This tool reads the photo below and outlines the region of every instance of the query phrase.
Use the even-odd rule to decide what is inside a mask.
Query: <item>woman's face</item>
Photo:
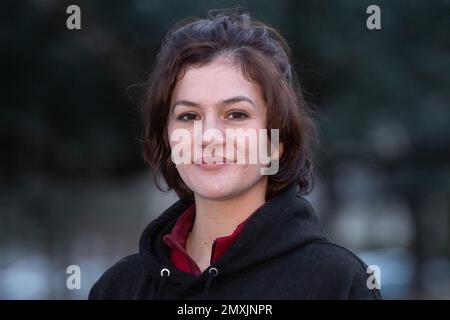
[[[259,129],[266,129],[266,106],[257,85],[245,79],[240,69],[228,60],[218,59],[201,67],[189,67],[182,78],[178,80],[172,94],[168,123],[168,133],[173,158],[175,154],[186,156],[191,160],[175,165],[185,184],[192,190],[197,197],[218,200],[230,199],[244,192],[261,183],[266,183],[267,176],[261,174],[260,170],[263,166],[259,160],[255,162],[249,158],[249,150],[250,144],[256,141],[248,139],[227,139],[227,134],[234,134],[239,131],[226,131],[226,129],[240,129],[254,131],[258,134]],[[188,133],[192,139],[181,139],[177,133]],[[237,150],[245,154],[245,161],[239,160]],[[226,164],[214,164],[212,160]],[[226,150],[234,150],[232,154]]]

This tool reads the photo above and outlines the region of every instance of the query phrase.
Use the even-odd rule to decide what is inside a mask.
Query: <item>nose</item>
[[[205,114],[202,124],[203,128],[202,133],[202,149],[206,148],[206,147],[215,149],[215,148],[224,146],[224,128],[223,123],[217,114],[213,113]]]

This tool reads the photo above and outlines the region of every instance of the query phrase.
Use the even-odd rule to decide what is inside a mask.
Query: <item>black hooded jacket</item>
[[[170,260],[170,248],[162,242],[162,237],[171,231],[179,216],[192,204],[182,200],[176,202],[145,228],[140,240],[140,252],[122,259],[104,273],[91,289],[88,299],[381,299],[378,289],[368,289],[370,282],[366,264],[348,250],[332,243],[324,231],[308,201],[297,194],[297,185],[292,185],[268,201],[252,215],[230,248],[214,263],[199,276],[195,276],[176,269]]]

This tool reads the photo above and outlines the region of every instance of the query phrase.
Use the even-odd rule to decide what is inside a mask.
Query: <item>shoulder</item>
[[[322,284],[328,289],[321,291],[326,293],[325,298],[328,292],[331,298],[346,299],[381,299],[380,291],[375,287],[373,275],[367,264],[351,251],[346,248],[328,241],[314,241],[304,247],[303,254],[307,256],[313,272],[322,279]]]
[[[143,275],[143,268],[138,254],[133,254],[122,259],[116,263],[105,272],[102,275],[96,282],[91,289],[89,295],[89,300],[108,299],[130,299],[137,289]]]

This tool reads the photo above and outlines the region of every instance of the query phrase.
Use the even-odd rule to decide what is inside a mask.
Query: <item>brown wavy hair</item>
[[[171,152],[167,130],[170,99],[177,80],[182,77],[187,67],[194,65],[199,66],[207,64],[219,57],[226,56],[240,67],[245,78],[257,84],[261,91],[267,107],[267,129],[279,128],[279,139],[283,146],[278,173],[268,176],[267,201],[292,183],[297,184],[300,195],[306,195],[312,190],[313,184],[312,148],[317,142],[317,128],[309,108],[304,99],[298,78],[292,66],[290,49],[286,41],[276,29],[265,23],[255,20],[247,13],[240,13],[235,10],[209,10],[207,18],[189,18],[176,23],[164,38],[149,78],[145,86],[145,92],[141,104],[143,123],[143,151],[144,159],[155,171],[155,183],[160,190],[167,191],[174,190],[180,198],[193,199],[193,193],[183,181],[171,159]],[[167,189],[160,186],[159,179],[161,175],[167,183]]]

